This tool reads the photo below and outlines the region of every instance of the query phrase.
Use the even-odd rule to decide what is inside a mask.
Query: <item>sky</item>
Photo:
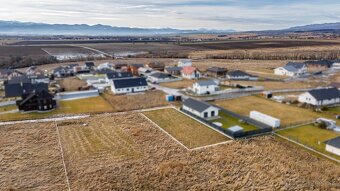
[[[240,31],[253,30],[280,29],[309,24],[340,22],[340,0],[262,0],[167,0],[163,1],[155,0],[53,0],[0,0],[1,5],[0,10],[0,20],[13,21],[36,22],[56,24],[104,24],[113,26],[130,27],[155,28],[199,29],[201,28],[214,29],[234,29]]]

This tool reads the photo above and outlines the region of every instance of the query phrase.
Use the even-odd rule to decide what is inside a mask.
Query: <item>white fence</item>
[[[56,99],[61,100],[72,100],[86,98],[99,96],[99,91],[97,90],[90,90],[86,91],[82,91],[68,92],[59,93],[56,95]]]

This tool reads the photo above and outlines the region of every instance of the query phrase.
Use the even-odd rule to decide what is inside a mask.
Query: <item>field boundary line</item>
[[[307,125],[314,124],[312,123],[316,121],[315,120],[311,121],[313,120],[310,121],[305,123],[298,124],[300,125],[295,125],[288,127],[278,129],[273,131],[273,132],[277,132],[290,129],[296,128]]]
[[[274,132],[273,133],[273,134],[279,137],[291,142],[296,144],[306,149],[316,153],[322,156],[334,161],[338,163],[340,163],[340,160],[334,158],[320,152],[304,145],[296,141],[290,139],[284,136],[278,134]]]
[[[59,147],[61,155],[62,162],[64,170],[66,181],[68,187],[68,191],[71,191],[69,179],[67,170],[64,157],[62,145],[61,141],[60,136],[59,128],[56,121],[55,120],[55,125],[57,133]]]
[[[149,118],[147,116],[140,112],[139,114],[141,114],[141,115],[155,126],[157,127],[163,132],[176,142],[186,149],[186,150],[190,151],[191,150],[187,147],[185,145],[175,138],[169,133],[162,128],[157,124],[154,122]]]
[[[220,145],[223,145],[229,143],[234,142],[234,140],[230,140],[222,142],[209,145],[198,147],[191,149],[189,150],[192,151],[203,149],[212,147]]]
[[[31,120],[20,120],[16,121],[0,122],[0,126],[9,125],[24,123],[41,123],[45,122],[62,121],[76,119],[81,119],[90,117],[90,115],[78,115],[74,116],[69,116],[53,118],[46,118]]]
[[[230,137],[231,136],[225,134],[222,132],[221,132],[207,124],[189,115],[184,112],[183,112],[180,110],[174,107],[174,109],[183,114],[198,122],[211,129],[225,136],[226,137],[227,137],[232,140],[234,140],[234,138]]]

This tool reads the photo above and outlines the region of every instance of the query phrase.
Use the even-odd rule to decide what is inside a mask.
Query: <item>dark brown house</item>
[[[164,63],[156,62],[150,62],[148,65],[148,67],[153,69],[156,70],[160,71],[164,71],[165,65]]]
[[[128,71],[130,71],[133,75],[138,76],[139,75],[138,70],[139,68],[144,67],[144,64],[129,64]]]
[[[45,90],[41,90],[43,91],[35,92],[35,91],[31,93],[23,95],[21,100],[18,100],[16,103],[18,107],[19,110],[22,111],[26,112],[29,111],[41,111],[41,112],[45,111],[49,111],[55,108],[56,108],[56,101],[53,96]]]
[[[216,67],[211,67],[207,69],[207,75],[213,77],[225,77],[227,73],[228,72],[226,68]]]

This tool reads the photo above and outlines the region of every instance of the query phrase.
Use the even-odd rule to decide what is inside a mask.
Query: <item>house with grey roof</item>
[[[185,111],[189,112],[199,117],[206,119],[217,117],[219,114],[219,108],[213,106],[205,102],[199,101],[191,98],[187,98],[189,99],[184,100],[182,105],[182,109]]]
[[[339,90],[336,88],[324,88],[320,89],[315,89],[304,93],[299,96],[298,101],[302,103],[306,103],[315,106],[320,106],[336,104],[340,103],[340,90]]]
[[[338,156],[340,156],[340,136],[337,137],[332,139],[325,142],[326,146],[325,150]]]
[[[181,73],[182,67],[174,66],[172,67],[170,66],[165,68],[165,72],[170,74],[173,75],[180,75]]]
[[[120,79],[116,79],[112,81],[111,90],[114,94],[126,94],[130,93],[143,92],[147,90],[148,90],[148,85],[146,79],[142,77],[137,78]]]
[[[157,83],[171,82],[181,80],[181,78],[177,78],[177,77],[171,75],[171,74],[159,72],[154,72],[156,73],[153,73],[147,77],[147,79],[149,82],[159,84]]]
[[[213,66],[214,67],[210,67],[206,70],[208,71],[206,72],[208,76],[215,77],[215,78],[220,77],[225,77],[227,73],[227,69],[225,68]]]
[[[233,70],[235,71],[231,71],[227,73],[227,78],[230,80],[258,80],[258,76],[255,76],[247,73],[240,70]]]
[[[213,93],[217,91],[218,91],[218,83],[213,80],[205,80],[203,81],[199,81],[193,84],[192,90],[195,94],[202,95],[206,94],[208,95]]]
[[[307,70],[306,65],[304,63],[300,63],[290,62],[285,65],[285,66],[274,69],[274,73],[275,75],[288,76],[292,77],[295,76],[299,76],[305,74]]]

